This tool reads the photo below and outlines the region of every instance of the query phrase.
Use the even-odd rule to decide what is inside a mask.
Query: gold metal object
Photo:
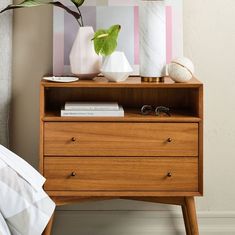
[[[159,83],[164,82],[164,77],[141,77],[142,82],[155,83]]]

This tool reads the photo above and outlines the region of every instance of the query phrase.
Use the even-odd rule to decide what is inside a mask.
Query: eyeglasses
[[[141,114],[144,115],[148,115],[152,113],[155,113],[156,116],[162,116],[160,115],[165,114],[170,117],[171,116],[170,112],[170,108],[163,106],[157,106],[155,109],[153,106],[149,105],[144,105],[141,109]]]

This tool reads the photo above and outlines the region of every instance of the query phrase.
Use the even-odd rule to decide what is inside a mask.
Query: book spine
[[[124,112],[123,110],[115,111],[104,111],[106,112],[100,111],[79,111],[65,110],[61,110],[61,116],[64,117],[124,117]]]
[[[65,110],[72,111],[70,110],[75,111],[118,111],[119,109],[118,105],[117,107],[102,107],[82,106],[78,107],[80,106],[65,106]]]

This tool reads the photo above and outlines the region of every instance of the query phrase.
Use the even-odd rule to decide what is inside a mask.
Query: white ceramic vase
[[[126,57],[124,53],[125,52],[116,51],[109,56],[105,58],[102,66],[101,71],[106,78],[110,81],[115,82],[121,82],[126,80],[133,71],[133,70]]]
[[[162,77],[166,75],[166,25],[165,0],[159,0],[151,1],[143,0],[140,4],[140,76],[145,77]]]
[[[70,54],[70,60],[71,72],[75,75],[81,79],[91,79],[95,77],[100,73],[100,69],[102,61],[101,57],[97,55],[94,49],[94,44],[92,40],[92,39],[94,35],[94,31],[92,27],[80,27],[79,29]]]

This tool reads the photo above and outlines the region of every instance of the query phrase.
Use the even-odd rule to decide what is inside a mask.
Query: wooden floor
[[[112,197],[101,197],[93,198],[95,197],[90,198],[82,197],[59,197],[57,198],[53,198],[57,205],[58,206],[73,204],[86,201],[93,200],[100,200],[121,199],[134,200],[141,201],[158,203],[175,205],[180,206],[181,206],[184,220],[185,226],[186,235],[199,235],[199,232],[197,220],[195,202],[194,197],[120,197],[116,198]],[[52,235],[52,230],[54,214],[53,215],[46,228],[43,234],[44,235]]]

